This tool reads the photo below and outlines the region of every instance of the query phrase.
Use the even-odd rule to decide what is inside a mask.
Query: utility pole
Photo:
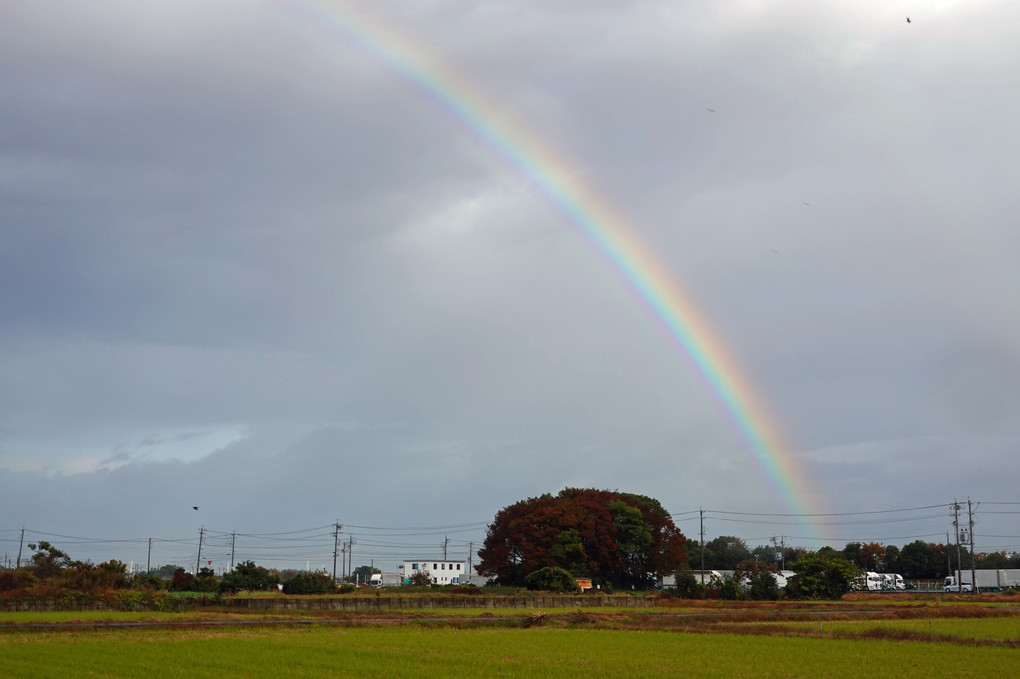
[[[148,540],[147,564],[146,571],[147,573],[151,571],[151,552],[152,540],[151,536]]]
[[[336,563],[338,554],[339,540],[339,536],[342,525],[338,521],[335,523],[334,540],[333,565],[332,573],[333,581],[336,582]]]
[[[976,572],[974,558],[975,554],[974,525],[973,507],[971,499],[968,497],[967,501],[968,513],[968,522],[970,542],[970,552],[972,583],[972,594],[977,594]]]
[[[22,549],[24,537],[25,530],[24,526],[21,530],[21,535],[19,543],[19,547],[16,565],[15,566],[16,569],[21,567]]]
[[[346,561],[346,557],[347,547],[346,542],[342,544],[340,551],[341,551],[341,578],[345,577]]]
[[[348,539],[347,560],[348,558],[348,575],[353,574],[353,546],[356,542],[351,534]]]
[[[449,540],[448,536],[444,536],[444,539],[442,543],[443,557],[444,561],[448,560],[447,553]]]
[[[700,565],[701,577],[701,583],[704,588],[705,582],[704,549],[705,542],[704,523],[704,510],[699,507],[700,531],[700,545],[701,561]]]
[[[771,538],[774,548],[776,556],[776,561],[780,566],[780,570],[785,570],[785,536],[781,535],[779,539],[774,536]]]
[[[958,565],[956,581],[957,583],[957,591],[962,593],[962,585],[961,578],[958,571],[962,570],[962,563],[960,546],[959,512],[962,507],[955,499],[952,507],[954,515],[953,524],[955,530],[955,534],[958,556]],[[972,581],[972,589],[974,584]]]
[[[233,531],[232,534],[231,549],[230,566],[230,570],[233,571],[234,569],[235,545],[236,545],[236,531]]]
[[[950,543],[949,534],[947,531],[946,536],[947,569],[947,576],[952,576],[951,562]]]
[[[467,575],[470,577],[472,573],[473,565],[473,542],[469,542],[468,555],[468,562]]]
[[[204,525],[200,529],[200,533],[198,547],[198,555],[196,559],[195,577],[198,577],[199,571],[199,565],[201,561],[201,551],[203,542],[204,532]]]

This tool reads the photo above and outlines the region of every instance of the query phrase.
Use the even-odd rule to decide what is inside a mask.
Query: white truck
[[[972,570],[957,570],[954,575],[946,576],[944,583],[944,592],[971,592],[975,590],[980,591],[1000,591],[1004,589],[1020,587],[1020,569],[978,569],[973,571],[976,588],[972,578]]]
[[[906,589],[906,584],[903,578],[900,574],[892,573],[880,573],[878,574],[882,579],[882,581],[880,589],[887,591],[901,591]]]
[[[871,591],[878,591],[883,589],[884,578],[881,574],[869,571],[864,574],[863,578],[859,579],[857,585],[857,589]]]
[[[774,574],[777,584],[780,589],[785,589],[789,581],[795,574],[795,572],[791,570],[782,570],[778,573]]]

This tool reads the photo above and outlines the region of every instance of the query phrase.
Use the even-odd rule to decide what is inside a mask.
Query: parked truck
[[[1004,588],[1020,588],[1020,569],[1004,569],[999,571],[1002,575],[1000,581]]]
[[[876,591],[882,589],[884,578],[879,574],[871,571],[863,573],[853,584],[854,589],[859,590]]]
[[[791,570],[781,570],[780,572],[774,574],[777,584],[780,589],[784,589],[788,586],[789,581],[795,574],[795,572]]]
[[[882,577],[881,589],[887,591],[901,591],[906,589],[906,584],[903,578],[900,574],[892,573],[879,573],[878,575]]]
[[[944,583],[944,592],[971,592],[975,590],[980,591],[1000,591],[1004,589],[1020,587],[1020,569],[978,569],[973,571],[974,579],[977,583],[972,582],[972,570],[956,571],[954,575],[946,576]]]

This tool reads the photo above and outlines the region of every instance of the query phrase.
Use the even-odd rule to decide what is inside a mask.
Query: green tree
[[[688,565],[684,565],[675,573],[675,595],[686,599],[693,598],[697,595],[701,594],[700,588],[700,584]]]
[[[530,590],[550,591],[560,593],[579,593],[581,590],[574,577],[564,569],[556,567],[544,567],[529,574],[525,579],[525,585]]]
[[[500,510],[489,527],[480,555],[479,574],[495,578],[500,585],[523,585],[528,574],[545,567],[563,568],[575,577],[590,577],[603,587],[618,586],[645,588],[654,586],[655,574],[675,572],[686,560],[685,538],[658,501],[645,496],[603,490],[566,488],[555,497],[548,494],[522,501]]]
[[[327,594],[336,592],[337,588],[330,575],[326,573],[314,572],[300,572],[291,579],[284,583],[283,590],[284,594]]]
[[[743,540],[734,536],[720,536],[705,544],[705,569],[735,570],[738,563],[752,558],[752,554]],[[700,568],[700,562],[695,562],[696,566]]]
[[[926,578],[937,578],[946,572],[947,566],[944,548],[936,551],[935,546],[922,540],[917,540],[904,546],[899,555],[900,567],[900,572],[904,577],[913,579]]]
[[[408,583],[412,586],[426,588],[432,586],[432,579],[429,571],[419,570],[413,573],[408,579]]]
[[[789,596],[799,598],[839,599],[853,588],[854,583],[864,574],[860,567],[847,561],[840,552],[833,550],[825,552],[821,550],[813,553],[809,552],[802,555],[791,567],[795,574],[788,582],[786,590]]]
[[[95,565],[90,563],[79,563],[72,567],[63,568],[60,575],[62,587],[69,590],[84,592],[92,591],[98,587],[98,582],[97,569]]]
[[[172,579],[178,570],[184,570],[184,568],[175,564],[168,564],[160,567],[154,571],[150,571],[154,574],[168,580]]]
[[[234,569],[223,576],[219,584],[219,592],[258,591],[275,590],[279,580],[278,576],[273,572],[263,567],[257,566],[253,561],[249,560],[237,564]]]
[[[188,586],[188,591],[203,592],[213,592],[218,591],[219,583],[213,570],[203,566],[199,571],[198,575],[189,581]]]
[[[749,598],[756,600],[777,600],[780,593],[777,577],[780,573],[777,564],[751,560],[746,560],[738,563],[734,573],[734,580],[742,584],[746,583]]]
[[[772,563],[777,565],[781,562],[778,556],[778,551],[775,546],[767,545],[759,545],[751,550],[751,558],[757,559],[760,563]]]
[[[742,598],[743,594],[738,580],[728,575],[726,575],[718,586],[719,597],[724,600],[737,600]]]
[[[783,558],[781,563],[786,564],[791,564],[798,560],[801,556],[808,551],[802,547],[793,547],[787,546],[782,549]]]
[[[972,567],[973,558],[967,546],[963,545],[959,545],[950,548],[954,555],[958,560],[960,569],[968,569]]]
[[[851,542],[846,544],[842,552],[845,559],[851,563],[860,563],[861,550],[863,546],[861,542]]]
[[[98,586],[119,589],[128,587],[127,565],[118,560],[112,559],[99,565],[96,569],[97,573]]]
[[[352,574],[349,578],[351,582],[359,582],[366,583],[370,581],[371,575],[382,572],[380,570],[368,565],[361,565],[353,570]]]
[[[653,541],[651,527],[645,521],[640,509],[621,500],[611,500],[607,505],[615,526],[617,535],[617,543],[625,565],[625,576],[622,584],[647,584],[651,569],[649,549]]]
[[[977,568],[982,569],[1008,569],[1012,567],[1010,560],[1004,552],[994,552],[990,553],[980,553],[975,555],[975,563]]]
[[[300,573],[305,572],[305,571],[294,569],[282,569],[279,573],[280,582],[285,583]]]
[[[132,589],[156,591],[163,591],[169,589],[170,585],[170,581],[154,573],[139,573],[132,578],[131,583]]]
[[[60,575],[64,569],[68,568],[75,564],[66,553],[46,541],[40,541],[36,543],[31,543],[27,546],[34,551],[31,560],[30,568],[38,578],[45,578]]]
[[[70,590],[87,592],[99,589],[122,589],[128,587],[127,566],[118,560],[111,560],[97,566],[90,563],[77,562],[63,570],[61,576],[63,586]]]
[[[565,570],[579,577],[591,576],[585,558],[584,546],[577,530],[567,529],[558,534],[549,549],[549,556]]]
[[[885,567],[887,572],[898,573],[902,573],[902,567],[900,561],[900,548],[894,545],[890,545],[886,547],[885,556]]]

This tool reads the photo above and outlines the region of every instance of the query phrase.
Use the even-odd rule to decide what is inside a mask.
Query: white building
[[[417,561],[404,561],[401,567],[404,584],[409,584],[413,576],[419,572],[428,573],[433,584],[440,585],[455,585],[467,581],[467,575],[465,561],[459,561],[436,559]]]
[[[703,582],[707,585],[717,582],[722,582],[723,576],[718,570],[708,570],[702,571],[699,570],[695,571],[690,571],[695,578],[696,585]],[[661,589],[671,589],[676,587],[676,574],[669,574],[667,575],[662,575],[657,578],[657,586]]]

